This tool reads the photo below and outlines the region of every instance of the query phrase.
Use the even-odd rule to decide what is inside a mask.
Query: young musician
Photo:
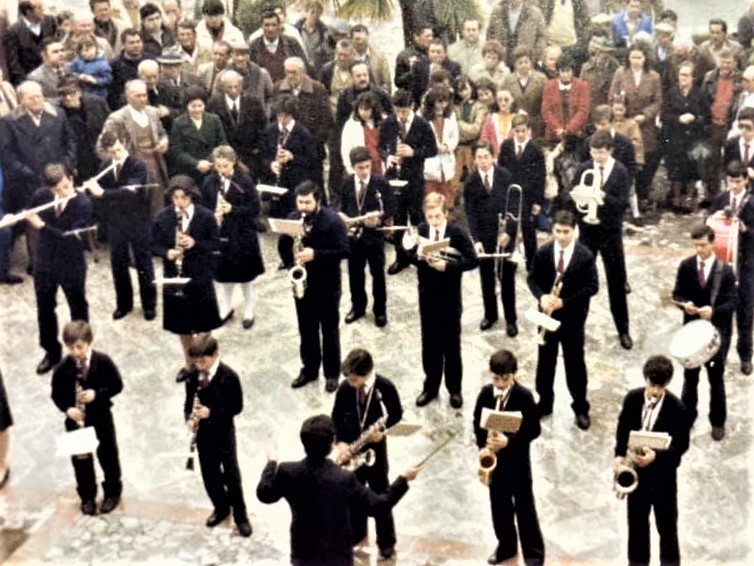
[[[225,322],[234,316],[233,295],[235,285],[240,283],[244,299],[243,321],[242,325],[244,329],[250,329],[254,323],[255,294],[253,284],[256,277],[264,273],[265,268],[260,250],[256,227],[261,207],[260,199],[253,179],[238,168],[236,152],[230,145],[221,145],[212,151],[213,172],[205,178],[202,189],[203,201],[207,208],[214,211],[220,234],[220,259],[215,278],[222,290],[223,300],[221,319]]]
[[[438,150],[433,131],[429,123],[424,119],[413,112],[413,102],[409,91],[399,89],[393,96],[395,112],[387,117],[380,130],[379,141],[380,154],[386,163],[386,177],[408,182],[397,194],[397,208],[395,220],[398,225],[404,225],[409,220],[413,226],[419,225],[424,192],[424,159],[437,155]],[[396,259],[387,272],[392,275],[397,274],[409,265],[409,258],[403,247],[401,238],[395,238]]]
[[[57,290],[61,287],[68,303],[72,320],[88,320],[88,306],[85,286],[87,266],[84,253],[85,249],[84,240],[70,231],[89,227],[92,223],[92,206],[88,197],[75,191],[72,174],[64,164],[50,164],[45,166],[43,175],[46,187],[38,190],[32,195],[28,205],[30,209],[41,205],[56,203],[43,211],[26,216],[30,227],[39,233],[39,242],[34,260],[34,285],[36,298],[40,346],[47,352],[36,368],[37,374],[43,374],[52,369],[61,360],[62,348],[58,340],[58,320],[55,312]]]
[[[253,533],[248,518],[243,493],[240,469],[238,465],[234,419],[243,410],[243,395],[238,374],[231,368],[220,360],[219,348],[217,339],[208,334],[200,334],[192,339],[189,352],[197,371],[191,372],[185,384],[184,416],[190,431],[194,434],[203,483],[214,508],[213,512],[206,522],[206,527],[214,527],[223,522],[229,516],[232,508],[234,520],[241,536],[248,537]]]
[[[402,420],[403,409],[397,389],[389,379],[375,373],[373,358],[366,349],[356,348],[348,354],[342,365],[342,373],[346,379],[337,390],[331,416],[335,426],[336,447],[339,451],[339,463],[347,465],[353,454],[349,454],[349,445],[366,437],[367,441],[358,452],[362,456],[365,451],[373,450],[375,458],[372,466],[363,465],[354,472],[361,483],[370,487],[377,494],[385,493],[389,487],[386,430]],[[378,547],[382,558],[387,559],[393,556],[396,539],[394,523],[391,510],[387,508],[384,512],[375,514]],[[353,543],[357,544],[367,536],[367,516],[363,509],[356,507],[352,509]]]
[[[526,565],[544,565],[545,547],[538,520],[532,488],[532,478],[529,447],[531,442],[539,436],[541,431],[537,408],[531,391],[516,381],[518,366],[516,355],[507,350],[498,350],[488,359],[492,382],[481,389],[475,405],[473,422],[477,445],[480,449],[487,448],[496,453],[497,463],[492,473],[489,494],[494,529],[499,544],[488,560],[488,564],[497,564],[516,556],[518,544],[514,514],[520,535],[520,543]],[[492,433],[481,427],[482,408],[500,411],[520,411],[522,416],[520,428],[516,433]]]
[[[368,263],[372,281],[373,309],[376,327],[383,327],[387,324],[384,235],[375,228],[392,224],[392,218],[395,212],[396,204],[392,189],[383,176],[372,173],[372,163],[369,151],[364,146],[357,146],[350,151],[349,160],[354,173],[346,179],[341,190],[341,217],[347,224],[349,219],[375,213],[357,224],[349,232],[350,253],[348,264],[352,308],[345,318],[346,324],[350,324],[364,316],[367,304],[367,295],[365,291],[365,268]]]
[[[479,141],[473,148],[476,170],[467,177],[464,187],[464,204],[475,252],[479,254],[512,253],[515,248],[517,229],[517,223],[514,219],[518,216],[518,194],[510,195],[511,173],[503,167],[494,166],[493,147],[487,141]],[[492,327],[498,319],[498,311],[496,295],[496,279],[500,279],[501,297],[506,323],[506,333],[512,338],[518,333],[515,303],[515,280],[516,264],[503,258],[485,258],[478,261],[484,306],[484,317],[479,326],[480,330],[485,331]]]
[[[613,157],[614,140],[610,133],[598,130],[590,139],[590,150],[592,159],[580,165],[576,172],[575,179],[580,180],[584,172],[590,170],[594,172],[594,184],[598,186],[604,203],[597,208],[598,224],[588,224],[581,215],[579,219],[579,241],[590,249],[595,256],[601,254],[606,276],[611,313],[618,333],[621,346],[628,351],[634,346],[629,333],[629,318],[626,291],[626,271],[622,233],[623,217],[629,202],[630,188],[633,180],[626,167]]]
[[[673,294],[673,299],[684,312],[684,324],[699,319],[710,321],[719,332],[721,344],[717,352],[705,365],[710,385],[710,404],[709,419],[712,426],[711,437],[717,441],[722,440],[725,434],[726,408],[726,397],[724,381],[725,361],[727,357],[732,331],[732,316],[736,309],[738,298],[734,273],[730,265],[713,256],[715,231],[707,225],[699,225],[690,232],[696,254],[683,260],[678,267]],[[689,420],[692,426],[697,416],[697,390],[701,368],[684,369],[684,383],[682,391],[682,400],[688,412]]]
[[[105,131],[99,141],[101,147],[111,158],[101,165],[100,172],[112,166],[114,168],[98,180],[87,181],[84,185],[94,196],[103,198],[106,206],[105,214],[108,219],[108,232],[112,273],[116,296],[116,308],[112,315],[115,321],[126,316],[133,308],[133,292],[129,270],[130,257],[132,253],[136,267],[144,319],[150,321],[156,317],[156,288],[154,282],[154,269],[151,253],[151,225],[149,192],[146,186],[148,177],[146,162],[129,155],[126,146],[130,144],[114,131]]]
[[[257,497],[261,502],[271,504],[283,498],[287,500],[292,512],[291,537],[291,563],[301,566],[353,566],[353,541],[351,511],[354,505],[367,509],[370,515],[388,511],[401,499],[408,489],[408,483],[418,476],[419,468],[410,468],[389,486],[386,492],[379,495],[362,484],[354,474],[343,469],[327,457],[334,448],[335,425],[328,415],[316,415],[305,420],[301,429],[300,436],[306,455],[302,461],[278,463],[273,450],[268,451],[268,460],[257,487]]]
[[[598,292],[598,276],[594,257],[587,247],[575,241],[576,217],[570,210],[560,210],[553,216],[553,230],[554,240],[537,249],[527,281],[530,290],[537,300],[541,311],[562,323],[555,332],[540,331],[545,343],[539,345],[536,378],[536,388],[539,395],[538,413],[543,417],[552,414],[554,399],[553,385],[558,355],[558,346],[562,345],[567,385],[573,401],[572,405],[577,426],[584,431],[590,427],[589,406],[587,399],[587,375],[584,352],[585,324],[589,309],[590,298]]]
[[[321,189],[311,182],[307,181],[295,188],[297,212],[289,214],[289,219],[301,219],[304,226],[304,234],[298,247],[292,237],[281,235],[279,249],[284,252],[283,259],[286,266],[300,265],[306,270],[307,278],[303,296],[295,299],[296,310],[300,337],[300,355],[303,366],[298,376],[291,384],[293,388],[298,388],[318,379],[321,364],[326,378],[326,392],[333,392],[337,389],[340,366],[339,306],[341,295],[341,260],[349,256],[348,234],[345,225],[337,213],[323,206]]]
[[[179,336],[184,354],[184,364],[176,378],[178,382],[185,380],[193,365],[188,352],[192,334],[211,331],[221,325],[213,282],[213,264],[212,257],[219,244],[217,222],[212,211],[198,204],[200,194],[192,179],[184,175],[177,175],[170,179],[168,190],[172,203],[164,208],[156,217],[153,228],[153,254],[163,258],[163,274],[165,278],[190,278],[186,284],[164,284],[163,289],[163,328]]]
[[[649,357],[643,367],[644,387],[631,390],[625,397],[618,420],[616,435],[614,469],[616,473],[629,460],[638,476],[638,486],[627,498],[628,538],[628,559],[630,564],[650,564],[650,530],[649,519],[650,509],[654,507],[655,520],[660,539],[660,564],[680,564],[680,556],[677,526],[678,509],[677,492],[677,469],[689,445],[690,424],[683,403],[668,388],[673,375],[673,364],[666,356],[657,355]],[[631,430],[642,430],[668,433],[672,439],[668,450],[656,451],[647,447],[640,454],[627,447]]]
[[[747,189],[748,176],[746,167],[739,161],[732,161],[726,165],[727,185],[729,191],[719,194],[713,204],[711,213],[713,217],[721,214],[725,217],[738,219],[738,252],[736,260],[738,303],[736,314],[737,333],[738,337],[737,346],[742,373],[749,376],[752,372],[752,319],[754,315],[754,203]]]
[[[437,397],[444,372],[446,387],[450,395],[450,406],[459,410],[463,403],[461,388],[463,374],[460,342],[461,330],[462,300],[461,282],[463,272],[477,267],[477,261],[473,245],[461,228],[447,218],[447,203],[444,197],[438,193],[429,193],[424,199],[424,209],[425,221],[418,226],[418,245],[410,251],[410,259],[418,268],[419,307],[421,322],[422,348],[422,361],[425,378],[422,391],[416,399],[416,406],[423,407]],[[447,259],[440,254],[423,254],[423,244],[441,241],[449,238],[449,248],[456,254]]]
[[[70,354],[55,369],[52,379],[52,399],[58,409],[66,414],[65,427],[68,432],[87,426],[93,426],[98,441],[97,456],[104,475],[104,499],[99,509],[100,513],[107,514],[114,510],[119,503],[122,490],[121,470],[117,440],[111,408],[113,398],[122,391],[123,383],[119,370],[109,356],[92,348],[93,334],[89,324],[81,320],[75,320],[66,324],[63,331],[63,340]],[[94,515],[98,512],[95,502],[97,491],[93,454],[73,456],[71,460],[74,468],[78,494],[81,500],[81,512],[87,515]]]

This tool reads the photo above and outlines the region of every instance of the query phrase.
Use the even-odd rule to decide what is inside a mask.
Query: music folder
[[[430,241],[424,238],[421,238],[420,246],[421,248],[421,252],[425,254],[435,253],[450,247],[450,239],[446,238],[442,240],[436,241]]]
[[[510,433],[516,433],[520,428],[522,420],[522,413],[519,411],[497,411],[486,407],[482,409],[480,421],[481,428],[491,431]]]
[[[268,218],[271,230],[275,233],[287,235],[292,237],[303,236],[304,232],[303,225],[301,220],[290,220],[284,219]]]
[[[629,435],[628,444],[628,448],[650,448],[654,450],[665,450],[669,449],[672,442],[672,438],[667,432],[640,431],[636,430],[632,430]]]
[[[281,196],[287,193],[288,189],[274,185],[260,183],[256,185],[256,188],[259,193],[268,193],[277,196]]]
[[[56,437],[56,454],[63,456],[73,456],[90,454],[95,452],[99,443],[96,436],[94,427],[86,427],[60,433]]]

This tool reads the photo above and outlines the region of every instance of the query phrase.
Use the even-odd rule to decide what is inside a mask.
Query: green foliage
[[[473,19],[482,20],[482,15],[478,7],[476,0],[435,0],[436,11],[436,15],[439,27],[450,30],[460,35],[463,28],[463,22],[468,19]]]
[[[359,20],[380,21],[388,21],[393,17],[394,7],[392,0],[346,0],[340,7],[337,14],[342,18]]]
[[[268,9],[273,9],[287,4],[286,0],[241,0],[234,16],[235,23],[247,37],[261,27],[261,14]]]

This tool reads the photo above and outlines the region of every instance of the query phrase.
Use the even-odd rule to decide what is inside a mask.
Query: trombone
[[[500,273],[502,266],[501,259],[506,259],[511,262],[517,264],[524,263],[525,259],[519,248],[522,241],[521,224],[523,201],[523,190],[521,186],[517,184],[510,184],[506,193],[505,207],[503,213],[498,214],[498,224],[497,245],[494,253],[485,253],[477,254],[478,259],[494,259],[497,263],[496,272]],[[514,248],[512,252],[505,252],[509,239],[503,243],[503,239],[507,234],[507,230],[508,222],[516,222],[516,227],[514,238]],[[511,192],[517,193],[517,201],[518,206],[516,215],[510,211],[511,198]]]

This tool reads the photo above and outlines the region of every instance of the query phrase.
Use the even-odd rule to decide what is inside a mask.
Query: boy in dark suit
[[[374,372],[374,363],[371,354],[366,349],[356,348],[349,353],[342,365],[342,371],[346,381],[342,382],[336,394],[332,412],[337,441],[336,448],[340,451],[339,463],[345,464],[355,456],[349,453],[349,446],[367,433],[372,426],[376,429],[368,436],[369,440],[360,451],[361,455],[368,450],[374,451],[374,465],[362,465],[355,472],[360,481],[378,494],[385,493],[389,487],[386,431],[402,419],[403,410],[397,389],[390,380]],[[391,509],[375,515],[377,543],[381,557],[387,559],[393,556],[396,539]],[[367,536],[367,515],[364,509],[355,506],[352,510],[353,541],[356,545]]]
[[[738,126],[740,134],[730,139],[725,143],[724,150],[724,166],[727,167],[732,161],[741,161],[747,170],[748,184],[749,189],[754,188],[754,108],[746,107],[740,110],[738,118]]]
[[[496,454],[497,464],[492,473],[489,496],[494,529],[498,542],[497,548],[488,559],[489,565],[506,561],[517,554],[517,535],[514,523],[514,513],[518,524],[522,552],[527,566],[544,565],[545,547],[538,520],[532,488],[532,478],[529,447],[531,442],[539,436],[541,431],[539,417],[532,393],[516,381],[518,366],[517,357],[508,350],[499,350],[490,357],[489,366],[492,382],[481,389],[476,401],[473,424],[478,448],[488,448]],[[520,411],[522,415],[521,425],[517,433],[500,433],[492,435],[480,425],[483,407],[499,411]]]
[[[366,147],[354,147],[348,156],[355,173],[346,179],[341,190],[341,217],[343,221],[377,211],[381,216],[373,216],[354,226],[349,238],[350,252],[348,263],[352,307],[345,319],[346,324],[351,324],[364,315],[367,304],[367,296],[365,290],[365,267],[368,262],[372,280],[373,308],[376,326],[383,327],[387,324],[384,235],[375,228],[382,225],[391,224],[396,205],[392,189],[385,179],[379,175],[372,174],[371,157]]]
[[[208,334],[200,334],[193,339],[189,351],[196,369],[186,381],[185,390],[184,416],[189,430],[195,434],[196,444],[204,486],[215,508],[206,522],[206,527],[214,527],[221,523],[229,516],[232,508],[235,523],[241,536],[248,537],[253,533],[248,518],[243,493],[241,476],[237,457],[234,418],[243,410],[243,397],[239,377],[233,369],[220,361],[218,340]]]
[[[553,229],[554,241],[544,245],[537,250],[527,282],[530,290],[535,297],[542,312],[561,322],[558,330],[544,334],[544,344],[539,345],[536,378],[536,387],[539,398],[538,409],[541,417],[552,414],[554,398],[553,385],[558,354],[558,345],[562,344],[567,384],[573,400],[572,408],[576,416],[576,425],[586,431],[590,425],[589,410],[590,406],[587,400],[587,373],[584,353],[585,323],[589,310],[590,298],[598,292],[598,276],[593,254],[587,247],[575,241],[576,217],[569,210],[560,210],[553,216]]]
[[[86,426],[93,426],[98,440],[97,456],[105,477],[103,484],[104,499],[99,512],[106,514],[114,510],[119,503],[122,490],[121,471],[117,440],[111,409],[112,403],[111,399],[122,391],[123,383],[117,367],[108,355],[91,349],[93,334],[88,322],[76,319],[65,325],[63,332],[63,340],[69,351],[69,356],[55,369],[52,379],[52,399],[58,409],[66,414],[65,427],[68,432]],[[97,511],[95,501],[97,490],[93,454],[73,456],[71,460],[74,468],[78,494],[81,499],[81,512],[87,515],[95,515]]]
[[[450,395],[450,406],[459,410],[463,403],[461,387],[463,369],[460,342],[461,332],[462,296],[461,284],[463,272],[475,268],[478,262],[472,243],[460,227],[447,219],[447,203],[443,195],[436,193],[429,193],[424,200],[425,221],[418,226],[418,244],[411,252],[411,261],[418,267],[419,308],[421,320],[422,350],[422,362],[425,378],[422,391],[416,399],[416,406],[423,407],[437,397],[444,372],[446,387]],[[436,242],[449,238],[449,246],[458,252],[453,261],[434,255],[425,255],[422,250],[424,243]]]
[[[368,509],[370,515],[389,510],[401,499],[408,489],[408,483],[418,476],[419,468],[410,468],[391,484],[384,494],[378,495],[361,483],[354,474],[343,469],[327,457],[334,448],[335,427],[332,419],[326,415],[318,415],[305,419],[301,429],[300,436],[307,458],[297,462],[284,462],[279,464],[273,450],[268,451],[268,460],[257,487],[257,498],[264,503],[273,503],[283,498],[287,500],[292,511],[291,538],[291,562],[298,566],[353,566],[353,543],[351,511],[355,505]]]
[[[619,417],[616,435],[614,470],[616,474],[628,459],[637,473],[638,483],[635,490],[628,495],[627,507],[628,527],[628,559],[630,564],[650,564],[650,532],[649,519],[650,509],[654,506],[655,520],[660,539],[660,564],[681,564],[677,528],[677,469],[689,445],[690,424],[683,403],[667,389],[673,374],[672,360],[658,354],[649,358],[642,367],[646,387],[633,389],[625,396]],[[640,455],[627,448],[631,430],[641,430],[668,433],[672,438],[669,449],[660,452],[645,447]]]
[[[88,306],[85,287],[87,266],[84,254],[85,248],[83,240],[70,232],[74,230],[89,227],[92,221],[92,206],[88,197],[75,191],[72,172],[63,164],[49,164],[44,169],[45,187],[38,190],[32,195],[28,207],[32,208],[55,201],[55,205],[41,212],[28,215],[26,219],[32,229],[39,233],[39,241],[34,260],[34,284],[37,306],[40,346],[47,352],[35,371],[39,374],[45,374],[61,360],[62,348],[58,340],[58,323],[55,311],[58,286],[62,287],[70,308],[72,320],[88,320]]]
[[[712,438],[717,441],[722,440],[725,434],[726,408],[726,396],[724,382],[725,361],[727,357],[732,331],[732,316],[736,309],[738,299],[735,276],[731,267],[715,257],[713,244],[715,236],[714,230],[705,224],[694,228],[691,234],[696,254],[682,261],[678,267],[673,294],[673,298],[684,312],[684,324],[699,319],[710,321],[719,332],[721,343],[717,353],[705,364],[710,385],[710,408],[709,419],[712,426]],[[684,369],[684,383],[682,393],[682,400],[688,411],[689,421],[692,426],[697,416],[697,390],[701,368]]]

